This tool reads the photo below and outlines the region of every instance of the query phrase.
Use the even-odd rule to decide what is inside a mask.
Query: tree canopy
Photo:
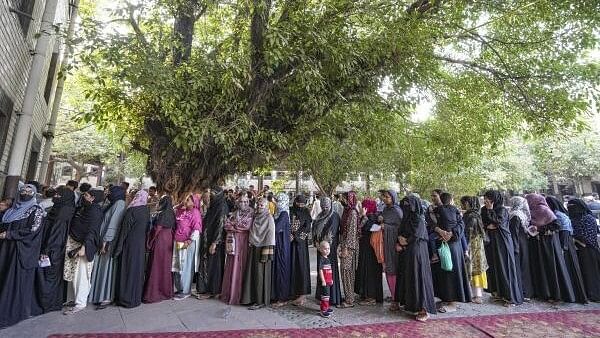
[[[84,43],[79,54],[80,66],[88,70],[86,96],[94,102],[84,119],[122,133],[135,149],[149,156],[147,168],[158,187],[180,193],[217,183],[227,175],[286,160],[327,158],[345,170],[375,162],[414,177],[440,171],[459,176],[461,165],[497,146],[515,131],[534,135],[581,124],[577,117],[587,109],[589,89],[598,87],[598,64],[580,61],[585,52],[597,46],[600,3],[593,1],[536,1],[348,0],[175,0],[152,0],[132,4],[124,0],[108,21],[86,16],[83,22]],[[436,102],[432,117],[421,124],[410,121],[416,103],[427,95]]]

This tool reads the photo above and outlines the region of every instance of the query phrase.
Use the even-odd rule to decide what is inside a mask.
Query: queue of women
[[[329,302],[319,311],[324,318],[333,315],[329,304],[342,308],[382,304],[384,279],[391,294],[389,311],[402,310],[425,322],[431,313],[456,311],[458,303],[484,303],[484,289],[491,294],[491,301],[508,306],[517,306],[533,298],[551,302],[575,302],[600,301],[600,253],[596,220],[583,200],[571,199],[566,206],[551,195],[530,194],[505,201],[501,193],[492,190],[485,193],[482,207],[477,196],[463,196],[455,206],[452,194],[437,190],[431,193],[432,204],[411,193],[400,200],[393,190],[381,191],[377,199],[367,198],[359,201],[355,192],[347,192],[333,202],[328,196],[317,199],[317,211],[312,217],[303,195],[298,195],[290,207],[290,197],[285,193],[256,198],[252,192],[241,192],[232,199],[222,188],[203,194],[191,194],[175,206],[168,193],[161,197],[154,211],[148,205],[148,193],[141,189],[128,198],[123,186],[112,186],[106,191],[91,189],[82,194],[80,203],[75,203],[75,193],[68,187],[57,187],[52,207],[45,211],[36,201],[35,185],[23,185],[13,205],[0,213],[0,327],[6,327],[33,316],[61,309],[65,315],[75,314],[91,303],[101,310],[112,304],[130,308],[171,299],[182,300],[195,293],[198,299],[216,298],[229,304],[242,304],[253,310],[267,306],[278,307],[288,304],[303,306],[311,292],[310,241],[319,249],[317,283],[314,298]]]

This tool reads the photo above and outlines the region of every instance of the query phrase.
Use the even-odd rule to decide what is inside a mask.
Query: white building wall
[[[36,0],[32,13],[32,19],[26,38],[24,35],[19,22],[19,16],[8,9],[14,7],[20,1],[8,0],[0,0],[0,87],[14,103],[14,111],[9,126],[6,141],[0,157],[0,191],[3,191],[4,180],[7,173],[9,156],[13,145],[13,140],[18,114],[21,110],[32,58],[30,51],[34,50],[36,41],[36,35],[39,31],[46,0]],[[46,80],[55,41],[50,42],[50,48],[47,52],[45,65],[41,82],[38,89],[38,94],[34,110],[34,114],[26,156],[23,167],[22,175],[26,175],[33,135],[41,141],[41,148],[43,148],[43,133],[46,127],[47,119],[47,104],[44,98],[44,92],[46,84]],[[69,0],[60,0],[54,24],[60,24],[68,19],[69,8]],[[61,28],[67,26],[63,23]],[[54,97],[51,93],[50,98]]]

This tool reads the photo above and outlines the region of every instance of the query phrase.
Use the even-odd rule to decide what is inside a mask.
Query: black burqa
[[[65,284],[63,280],[63,271],[65,256],[65,249],[69,225],[75,212],[75,196],[72,190],[65,187],[61,187],[57,189],[57,194],[53,199],[54,203],[47,215],[43,228],[40,255],[45,255],[49,257],[51,265],[43,268],[41,267],[36,268],[35,277],[35,294],[32,301],[32,307],[31,311],[32,315],[38,315],[52,311],[58,311],[62,309],[62,305],[65,300]]]
[[[397,233],[407,239],[408,245],[403,247],[402,256],[403,256],[401,268],[402,273],[398,275],[396,283],[396,298],[399,303],[404,305],[404,310],[410,312],[419,312],[423,310],[432,314],[436,313],[435,301],[428,246],[428,234],[425,222],[424,211],[420,199],[413,195],[409,195],[401,200],[400,204],[403,211],[403,218]]]
[[[299,296],[311,294],[310,268],[310,264],[308,246],[308,238],[311,233],[311,226],[312,220],[309,209],[305,207],[299,207],[298,203],[306,203],[305,197],[299,194],[294,201],[294,205],[290,210],[291,227],[292,235],[291,247],[292,287],[291,291],[293,296]]]
[[[113,257],[118,258],[118,265],[116,281],[115,297],[115,301],[118,305],[129,308],[140,306],[142,301],[144,281],[145,253],[145,246],[146,234],[150,220],[150,213],[147,205],[141,205],[128,208],[125,213],[119,233]]]
[[[461,242],[461,237],[464,233],[464,224],[459,211],[455,206],[449,205],[440,205],[435,210],[438,221],[437,226],[443,230],[452,233],[452,237],[447,243],[450,249],[452,261],[452,271],[445,271],[441,268],[441,264],[437,264],[434,269],[440,270],[435,273],[438,277],[434,286],[435,295],[444,302],[471,302],[470,277],[467,273],[463,248]],[[443,244],[441,239],[437,241],[436,246],[438,248]]]
[[[374,213],[367,216],[360,229],[359,250],[359,254],[357,270],[355,277],[355,293],[359,294],[364,299],[373,299],[379,303],[383,302],[383,294],[382,277],[383,269],[382,264],[378,262],[373,248],[370,242],[372,233],[370,230],[373,225],[377,224],[377,214]]]
[[[319,234],[314,233],[313,244],[317,250],[317,266],[320,266],[321,256],[318,252],[319,243],[322,241],[326,241],[330,243],[330,252],[329,256],[333,277],[333,283],[330,287],[329,301],[330,305],[338,305],[342,303],[342,296],[338,260],[337,251],[339,243],[339,232],[340,218],[338,214],[333,211],[330,204],[326,212],[325,209],[314,222],[323,222],[322,229]],[[317,300],[321,300],[323,286],[319,281],[317,276],[315,297]],[[315,227],[313,223],[313,229]]]
[[[221,293],[225,259],[225,247],[224,242],[225,236],[224,223],[227,216],[227,212],[228,208],[223,189],[216,187],[211,190],[211,194],[209,207],[203,220],[203,231],[200,242],[199,263],[196,286],[197,292],[201,294],[217,295]],[[215,244],[215,252],[211,254],[209,250],[212,244]]]
[[[488,269],[488,290],[493,294],[512,304],[522,304],[523,300],[523,293],[520,285],[518,281],[518,276],[517,267],[514,254],[514,246],[509,228],[509,217],[508,212],[503,205],[503,198],[500,192],[492,190],[485,192],[485,197],[493,202],[493,209],[488,209],[484,206],[481,210],[482,219],[487,234],[490,241],[486,249],[486,256],[490,269]],[[490,225],[496,229],[489,229]]]
[[[0,239],[0,329],[14,324],[31,316],[31,310],[32,296],[34,292],[34,280],[35,270],[38,266],[43,227],[43,216],[44,212],[34,201],[32,206],[28,207],[18,219],[6,221],[7,213],[3,215],[3,224],[0,224],[0,228],[6,231],[7,239]],[[18,196],[17,203],[21,204]]]
[[[557,215],[557,219],[561,227],[559,230],[559,238],[564,255],[565,263],[570,276],[575,297],[576,302],[581,303],[587,303],[587,298],[584,281],[580,267],[577,250],[571,233],[572,229],[571,222],[568,218],[568,211],[560,201],[555,196],[546,196],[546,201],[551,210]]]

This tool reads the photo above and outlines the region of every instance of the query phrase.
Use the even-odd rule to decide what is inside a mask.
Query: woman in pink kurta
[[[230,304],[239,304],[242,294],[242,280],[246,264],[248,251],[249,231],[253,221],[253,209],[249,207],[249,198],[244,194],[238,199],[238,210],[231,215],[227,220],[224,227],[227,233],[225,247],[226,245],[226,257],[225,268],[222,287],[221,300]]]

